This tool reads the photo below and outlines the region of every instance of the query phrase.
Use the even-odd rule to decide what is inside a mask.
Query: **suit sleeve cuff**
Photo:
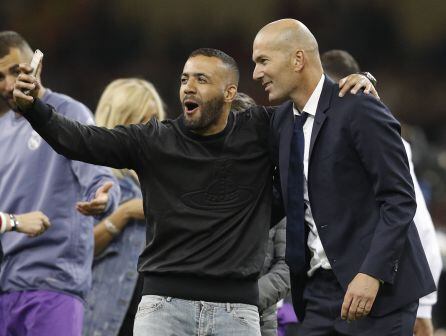
[[[51,118],[53,113],[52,108],[48,105],[42,102],[39,98],[35,98],[33,103],[26,111],[21,111],[23,116],[27,119],[34,128],[39,128],[45,125]]]

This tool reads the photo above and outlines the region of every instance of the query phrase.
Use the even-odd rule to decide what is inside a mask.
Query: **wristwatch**
[[[366,77],[372,84],[376,89],[377,83],[377,79],[369,72],[360,72],[358,73]]]
[[[10,214],[9,213],[10,221],[11,231],[18,231],[19,222],[18,221],[15,216],[16,215]]]

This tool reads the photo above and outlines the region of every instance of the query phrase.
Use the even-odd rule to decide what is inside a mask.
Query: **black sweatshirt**
[[[86,126],[59,115],[49,106],[36,99],[31,109],[24,114],[35,130],[60,154],[68,158],[111,167],[134,169],[139,176],[143,193],[145,217],[150,231],[146,237],[151,237],[139,259],[138,269],[144,276],[144,295],[149,294],[168,296],[191,300],[255,304],[258,300],[257,280],[264,260],[271,213],[272,191],[272,163],[269,153],[271,112],[260,106],[235,115],[231,113],[226,127],[221,133],[210,136],[200,136],[187,130],[184,126],[182,118],[160,122],[154,119],[144,125],[119,126],[112,130],[94,126]]]

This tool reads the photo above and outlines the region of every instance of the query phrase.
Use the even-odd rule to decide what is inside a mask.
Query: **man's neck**
[[[298,88],[292,93],[290,98],[293,102],[295,107],[302,111],[312,94],[316,88],[323,73],[320,71],[313,71],[315,72],[310,72],[310,74],[301,80],[303,86]]]

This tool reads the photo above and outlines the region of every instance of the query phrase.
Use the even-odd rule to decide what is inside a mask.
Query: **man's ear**
[[[296,50],[292,55],[292,62],[294,71],[298,72],[302,70],[304,66],[305,62],[305,54],[303,50]]]
[[[225,94],[224,98],[225,102],[231,102],[235,99],[237,92],[237,85],[233,84],[229,84],[226,88],[225,90]]]

